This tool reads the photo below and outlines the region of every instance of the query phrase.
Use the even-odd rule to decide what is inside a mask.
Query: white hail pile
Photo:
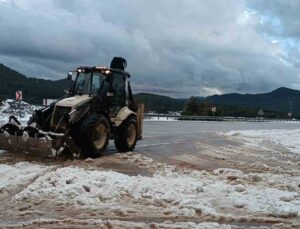
[[[79,207],[97,208],[118,207],[123,211],[138,204],[146,206],[164,206],[171,216],[179,215],[192,217],[198,214],[218,216],[229,216],[232,209],[242,210],[250,215],[257,215],[281,217],[296,217],[300,211],[299,184],[292,179],[286,181],[284,189],[280,178],[263,175],[258,179],[256,174],[245,174],[239,170],[225,169],[219,169],[210,174],[204,171],[193,171],[182,173],[178,173],[169,168],[163,170],[152,177],[130,176],[116,172],[110,171],[87,170],[76,167],[66,167],[51,170],[42,175],[26,188],[15,196],[15,201],[22,201],[28,199],[47,199],[64,203],[74,204]],[[30,163],[12,166],[2,165],[6,171],[11,170],[14,174],[21,173],[17,176],[6,172],[1,172],[1,189],[19,185],[23,185],[38,174],[45,172],[45,167],[36,167]],[[267,183],[272,179],[272,187]],[[20,178],[15,180],[11,176]],[[274,184],[278,183],[278,188]]]
[[[252,130],[232,131],[225,133],[220,133],[220,134],[242,140],[246,145],[254,147],[258,147],[262,149],[279,151],[282,152],[290,152],[300,154],[300,129],[296,129],[292,130],[288,129],[281,129],[279,130]]]

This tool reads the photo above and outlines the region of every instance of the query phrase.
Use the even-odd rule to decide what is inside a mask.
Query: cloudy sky
[[[300,19],[299,14],[300,0],[224,0],[220,1],[200,0],[46,0],[0,0],[0,62],[23,73],[28,76],[55,79],[65,78],[67,72],[81,65],[109,65],[113,56],[124,56],[128,62],[128,70],[132,75],[135,92],[143,91],[164,94],[176,97],[187,97],[191,95],[203,96],[231,92],[249,93],[266,92],[282,86],[300,89]]]

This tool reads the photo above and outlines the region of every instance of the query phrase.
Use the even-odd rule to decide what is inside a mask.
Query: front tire
[[[77,141],[80,148],[83,156],[86,157],[96,158],[101,156],[106,149],[109,142],[110,134],[110,127],[109,122],[106,117],[100,115],[92,114],[83,120],[80,125],[79,129],[78,137],[80,137]]]
[[[124,152],[133,151],[136,145],[137,141],[138,130],[137,127],[137,122],[135,117],[131,117],[123,122],[118,128],[117,132],[117,136],[115,140],[115,145],[116,149],[120,152]]]

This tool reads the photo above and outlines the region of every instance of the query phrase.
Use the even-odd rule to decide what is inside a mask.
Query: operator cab
[[[122,69],[111,68],[103,67],[80,67],[74,72],[76,75],[75,81],[70,91],[69,96],[84,95],[88,95],[95,98],[98,102],[96,102],[98,106],[102,107],[98,109],[103,109],[103,107],[107,107],[107,111],[110,117],[114,117],[121,108],[125,106],[131,106],[133,109],[135,106],[133,101],[133,97],[129,81],[130,75],[129,73]],[[127,64],[121,64],[117,61],[112,60],[111,67],[125,68]],[[70,78],[69,73],[68,78]],[[100,106],[100,101],[102,102]]]

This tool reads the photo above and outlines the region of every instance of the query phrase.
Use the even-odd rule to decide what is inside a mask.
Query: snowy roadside
[[[263,149],[276,151],[283,152],[289,152],[297,154],[300,154],[300,129],[290,130],[250,130],[236,131],[232,131],[225,133],[219,133],[219,134],[238,139],[242,140],[244,144],[250,147],[254,147]]]
[[[47,212],[41,212],[40,208],[44,207],[43,203],[47,203],[47,211],[51,213],[51,207],[54,212],[62,208],[65,214],[63,218],[53,219],[58,221],[69,217],[76,212],[92,212],[106,218],[120,218],[125,220],[133,217],[144,218],[162,218],[171,219],[182,218],[189,219],[189,222],[178,223],[177,228],[202,228],[196,223],[191,223],[198,218],[204,219],[208,222],[217,222],[224,221],[229,223],[240,222],[284,222],[291,219],[299,219],[300,209],[299,182],[291,178],[282,181],[283,177],[267,174],[250,173],[246,174],[239,170],[222,168],[214,170],[213,172],[190,170],[183,169],[159,163],[138,154],[123,155],[124,160],[130,160],[157,169],[153,176],[145,176],[137,175],[131,176],[118,172],[107,170],[99,170],[93,167],[85,168],[78,166],[65,166],[61,167],[41,166],[29,163],[19,163],[12,165],[2,165],[2,171],[1,175],[4,179],[1,183],[1,190],[21,190],[12,195],[12,200],[16,206],[23,206],[25,202],[30,210],[21,211],[16,213],[22,215],[39,213],[41,218],[47,218]],[[203,228],[223,228],[218,224],[212,223]],[[169,223],[165,228],[176,228],[173,224]],[[36,221],[23,221],[25,225]],[[72,210],[67,210],[66,206],[70,206]],[[232,228],[223,224],[224,228]],[[93,165],[93,159],[88,162]]]
[[[49,168],[50,167],[30,163],[26,162],[20,162],[13,165],[1,164],[0,165],[0,178],[1,176],[0,185],[0,189],[1,197],[0,199],[4,198],[10,194],[12,192],[18,192],[18,189],[19,191],[21,187],[24,187],[38,177],[44,174]]]
[[[20,103],[16,101],[11,99],[8,99],[4,101],[0,107],[0,125],[5,123],[8,122],[9,116],[13,115],[17,117],[19,121],[23,124],[26,124],[30,118],[34,113],[34,111],[41,108],[40,106],[37,106],[29,104],[23,101],[20,102]],[[21,106],[21,110],[20,108]],[[21,118],[20,116],[21,114]]]
[[[60,225],[60,228],[92,228],[107,229],[111,228],[124,229],[142,229],[140,228],[149,229],[157,228],[162,229],[224,229],[239,228],[237,227],[233,227],[229,225],[224,224],[220,224],[213,222],[196,223],[192,222],[175,222],[167,221],[160,223],[133,222],[121,220],[112,220],[90,219],[84,219],[82,220],[71,218],[59,220],[47,219],[40,218],[40,219],[28,221],[28,222],[19,223],[11,225],[6,225],[6,228],[36,228],[43,225],[43,228],[57,228],[57,225]]]
[[[59,202],[63,201],[79,207],[101,208],[105,208],[114,203],[120,204],[119,209],[125,215],[132,210],[134,210],[135,203],[144,205],[163,206],[163,212],[169,215],[195,217],[199,214],[203,215],[235,217],[233,214],[228,213],[231,208],[237,215],[244,216],[249,214],[254,215],[281,217],[296,217],[300,212],[299,187],[295,184],[293,191],[282,190],[278,188],[270,188],[265,185],[261,177],[261,181],[251,184],[257,178],[258,174],[245,174],[238,170],[226,169],[220,169],[216,170],[211,174],[204,171],[191,171],[175,172],[174,169],[167,169],[157,173],[152,177],[132,176],[110,171],[103,171],[89,170],[73,167],[59,168],[59,169],[47,173],[39,178],[27,188],[15,196],[16,201],[21,201],[32,198],[47,199],[55,200]]]
[[[246,142],[246,149],[243,145],[236,147],[231,145],[209,146],[205,150],[203,144],[199,146],[202,153],[206,153],[225,162],[242,154],[247,157],[238,158],[241,167],[228,168],[221,166],[209,171],[199,170],[161,163],[136,153],[118,154],[111,155],[104,158],[69,161],[63,163],[47,164],[41,162],[25,162],[0,164],[0,192],[1,196],[0,227],[15,227],[34,228],[39,226],[52,228],[50,225],[62,224],[67,227],[87,228],[91,227],[110,228],[240,228],[249,227],[253,224],[264,225],[280,223],[275,228],[279,228],[283,225],[293,225],[296,229],[300,224],[300,172],[297,160],[287,164],[288,170],[283,167],[267,165],[256,160],[260,157],[265,157],[269,161],[268,151],[274,151],[274,154],[285,154],[299,157],[295,150],[298,146],[295,139],[300,132],[296,130],[286,132],[291,140],[283,138],[286,133],[282,131],[260,131],[245,131],[222,133],[220,135]],[[264,139],[283,145],[276,148],[271,148],[260,140]],[[258,166],[259,170],[250,171],[239,169],[244,167]],[[132,165],[136,166],[137,173],[125,173]],[[109,165],[120,168],[112,170]],[[277,157],[276,162],[280,163],[281,158]],[[247,147],[256,149],[250,152]],[[266,147],[262,151],[261,144]],[[149,173],[142,172],[146,169]]]

